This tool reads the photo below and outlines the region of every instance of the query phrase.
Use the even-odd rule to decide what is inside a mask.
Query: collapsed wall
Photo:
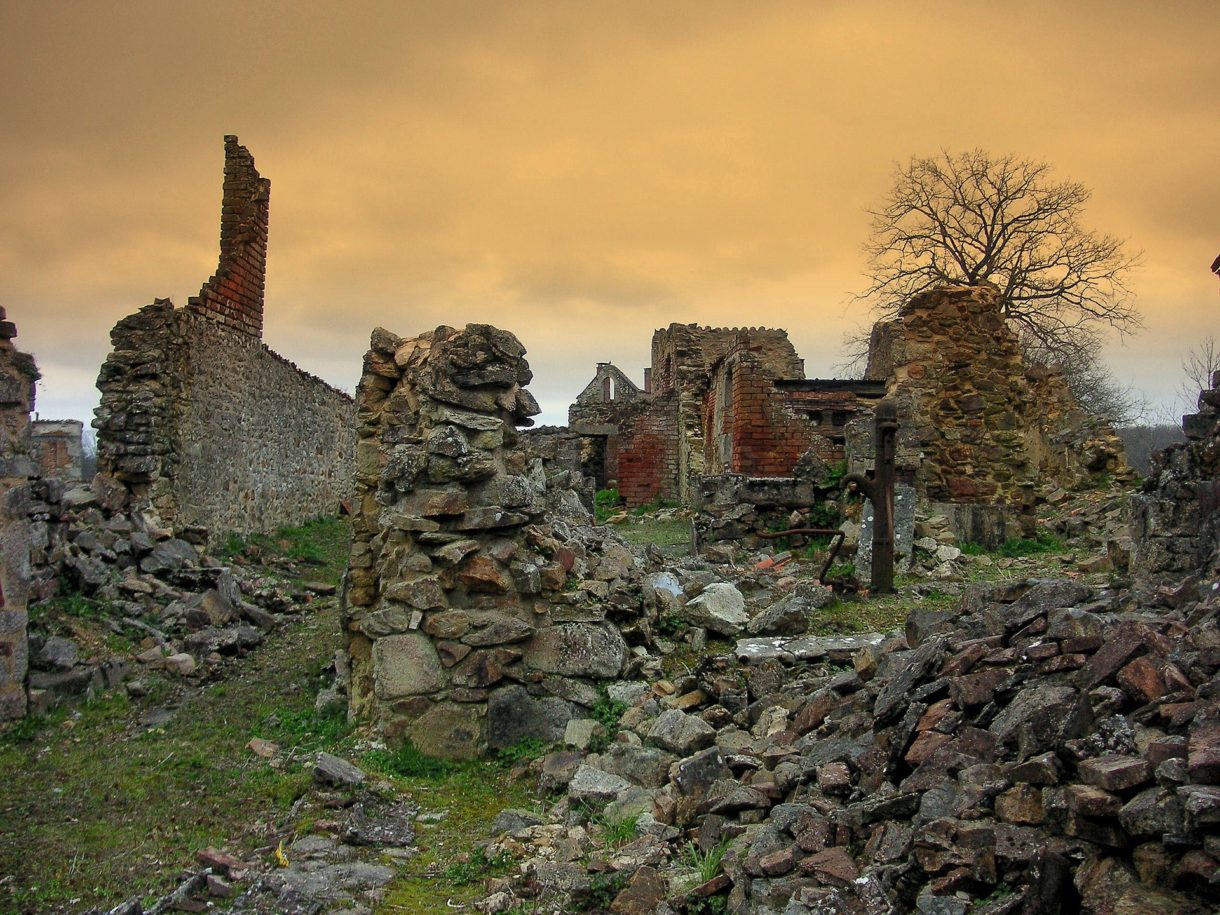
[[[184,309],[176,309],[168,299],[160,299],[119,321],[111,332],[112,349],[97,378],[102,397],[93,423],[98,432],[98,469],[107,479],[121,484],[132,507],[153,508],[163,522],[178,529],[200,525],[214,531],[261,532],[335,512],[350,495],[355,406],[352,399],[273,352],[261,341],[269,182],[258,175],[248,151],[227,136],[220,261],[216,273]]]
[[[1119,439],[1106,424],[1087,418],[1073,398],[1061,372],[1026,367],[1017,336],[1004,321],[1002,296],[996,286],[942,286],[912,297],[895,316],[878,321],[871,332],[867,378],[886,381],[888,394],[898,402],[904,437],[918,446],[907,449],[908,463],[899,470],[909,476],[921,497],[934,503],[999,504],[1027,517],[1039,485],[1077,486],[1106,474],[1122,479],[1130,476]]]
[[[374,331],[357,395],[359,425],[352,545],[343,613],[351,673],[351,711],[355,717],[373,722],[391,743],[409,739],[428,754],[465,758],[533,736],[549,743],[562,738],[565,723],[598,700],[593,680],[617,678],[628,660],[627,642],[606,614],[638,605],[638,599],[620,595],[635,558],[604,529],[570,529],[547,518],[542,458],[527,459],[516,430],[540,410],[524,386],[532,378],[521,343],[510,333],[476,323],[459,330],[444,326],[415,338],[402,339],[381,328]]]
[[[1199,394],[1197,413],[1184,416],[1182,426],[1187,438],[1185,442],[1172,445],[1153,455],[1151,471],[1144,482],[1144,491],[1133,496],[1131,506],[1133,545],[1131,571],[1137,578],[1147,582],[1200,574],[1214,578],[1220,574],[1220,372],[1215,372],[1210,379],[1211,386]]]
[[[28,668],[27,611],[30,582],[30,527],[28,517],[28,481],[37,474],[33,458],[29,425],[35,394],[34,384],[39,376],[33,358],[17,350],[10,340],[17,335],[15,325],[7,320],[4,309],[0,307],[0,720],[24,717],[27,708],[26,677]]]

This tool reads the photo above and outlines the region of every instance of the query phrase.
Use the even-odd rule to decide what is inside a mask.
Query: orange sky
[[[1147,328],[1107,354],[1116,375],[1168,408],[1185,348],[1217,329],[1218,284],[1207,268],[1220,249],[1220,19],[1215,2],[756,2],[303,2],[6,2],[0,8],[0,300],[44,374],[37,397],[42,416],[89,418],[112,323],[160,295],[184,304],[216,267],[223,134],[236,133],[272,183],[265,339],[274,349],[338,386],[353,389],[373,325],[408,336],[443,323],[489,322],[516,332],[528,349],[545,421],[558,422],[599,361],[611,360],[639,380],[653,329],[673,321],[786,327],[812,376],[833,375],[845,331],[870,319],[851,295],[862,287],[860,245],[897,160],[974,147],[1050,161],[1060,176],[1094,188],[1086,222],[1143,250],[1145,266],[1132,280]]]

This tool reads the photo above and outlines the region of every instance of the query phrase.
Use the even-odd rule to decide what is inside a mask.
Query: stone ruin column
[[[574,620],[556,609],[569,571],[582,560],[546,528],[542,498],[545,482],[532,473],[515,431],[540,410],[524,386],[532,378],[521,343],[509,332],[474,323],[460,330],[444,326],[413,339],[402,339],[381,328],[374,331],[357,396],[356,505],[343,621],[351,670],[351,710],[355,718],[372,721],[392,745],[408,738],[428,754],[466,758],[530,735],[552,739],[575,710],[563,696],[596,694],[583,678],[616,677],[628,658],[622,635],[600,617]]]
[[[6,320],[5,310],[0,307],[0,720],[25,717],[27,707],[26,677],[28,668],[27,607],[30,573],[30,532],[28,516],[28,481],[35,474],[30,433],[30,414],[34,406],[34,384],[39,375],[32,357],[16,350],[10,340],[17,335],[14,324]]]

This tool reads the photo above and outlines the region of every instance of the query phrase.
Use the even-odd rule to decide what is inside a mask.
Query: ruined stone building
[[[641,389],[606,362],[569,409],[569,432],[582,438],[585,469],[602,486],[616,485],[629,507],[661,500],[707,509],[756,498],[762,492],[780,508],[807,506],[813,495],[795,479],[791,487],[750,485],[749,479],[793,479],[806,467],[847,462],[849,471],[865,470],[872,460],[872,406],[884,396],[895,397],[901,411],[897,478],[919,498],[950,515],[964,537],[994,541],[1029,525],[1040,485],[1071,487],[1104,475],[1129,479],[1121,444],[1111,428],[1080,410],[1061,372],[1025,365],[1016,334],[1005,324],[999,290],[988,286],[942,287],[916,296],[893,317],[879,321],[872,330],[866,377],[856,380],[805,379],[802,363],[784,331],[760,328],[713,328],[675,324],[654,333],[651,364]]]
[[[653,334],[651,367],[646,369],[644,389],[638,388],[611,364],[599,364],[597,374],[569,409],[569,430],[587,439],[593,472],[601,486],[616,485],[629,507],[661,500],[689,504],[697,501],[701,477],[728,473],[767,477],[790,476],[800,456],[813,449],[827,463],[844,459],[846,423],[884,393],[877,383],[804,379],[803,364],[784,331],[761,328],[709,328],[696,325],[673,324]]]
[[[103,395],[93,424],[98,431],[98,469],[105,479],[121,484],[131,504],[154,508],[163,523],[179,529],[199,525],[216,531],[261,532],[335,512],[350,495],[355,405],[349,396],[299,369],[262,343],[270,181],[259,174],[248,150],[232,136],[225,137],[225,165],[218,269],[183,309],[162,298],[119,321],[110,333],[113,350],[101,368],[97,384]]]
[[[82,443],[83,423],[78,420],[55,420],[35,419],[32,424],[32,437],[41,475],[45,477],[53,477],[66,482],[77,482],[83,479],[83,464]]]
[[[0,307],[0,720],[25,716],[27,701],[25,681],[28,667],[27,616],[30,570],[30,537],[28,513],[28,483],[38,472],[33,456],[29,424],[35,396],[35,384],[39,375],[32,357],[17,350],[11,341],[16,335],[15,325],[8,321],[4,309]]]

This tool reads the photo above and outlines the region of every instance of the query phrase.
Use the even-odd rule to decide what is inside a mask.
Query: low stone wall
[[[1214,578],[1220,574],[1220,371],[1211,377],[1211,387],[1199,395],[1198,412],[1183,417],[1183,429],[1188,441],[1173,445],[1153,455],[1151,471],[1144,482],[1144,491],[1135,495],[1131,503],[1133,550],[1131,570],[1138,579],[1150,582],[1196,574]]]
[[[263,532],[335,512],[351,494],[351,471],[354,440],[354,404],[351,398],[301,370],[252,337],[161,299],[120,321],[111,332],[113,350],[102,367],[97,384],[103,395],[97,414],[99,471],[126,486],[134,505],[150,504],[166,523],[178,529],[201,525],[215,532]]]
[[[15,324],[6,320],[4,309],[0,307],[0,720],[24,717],[27,708],[26,677],[28,668],[27,613],[30,572],[30,531],[28,517],[28,482],[36,473],[29,431],[30,413],[34,406],[34,384],[39,376],[32,356],[17,351],[11,341],[16,335]]]
[[[350,694],[353,717],[373,722],[390,743],[409,739],[426,752],[447,757],[467,757],[532,736],[550,742],[560,739],[567,721],[598,701],[594,681],[616,678],[628,662],[628,644],[607,613],[635,613],[640,597],[625,586],[636,563],[632,553],[606,532],[548,523],[543,463],[522,449],[516,428],[539,410],[524,385],[532,378],[522,347],[514,335],[483,324],[457,330],[446,327],[406,340],[380,328],[373,333],[358,393],[359,440],[356,451],[356,512],[343,615],[351,672]]]

